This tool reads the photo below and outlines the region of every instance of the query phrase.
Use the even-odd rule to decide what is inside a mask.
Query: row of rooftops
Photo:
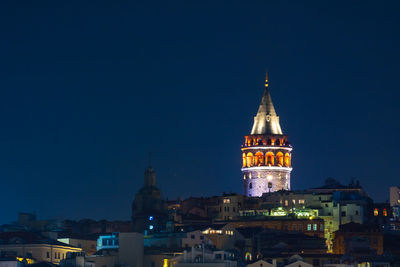
[[[24,232],[0,232],[0,245],[5,245],[28,244],[34,244],[51,245],[67,247],[75,247],[65,243],[46,237],[40,233],[30,232],[26,231]]]

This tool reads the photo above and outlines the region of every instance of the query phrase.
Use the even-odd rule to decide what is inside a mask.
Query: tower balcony
[[[243,171],[258,170],[281,171],[285,171],[290,172],[292,171],[292,167],[276,166],[254,166],[250,167],[245,167],[241,169],[242,173]]]
[[[242,145],[242,149],[244,147],[256,147],[260,146],[277,147],[291,147],[291,144],[289,143],[286,135],[247,135],[249,136],[245,136],[245,141]]]
[[[243,161],[242,168],[261,167],[291,168],[291,153],[292,147],[284,147],[262,146],[256,146],[258,147],[252,146],[254,147],[248,147],[242,148],[243,154],[242,152],[242,157]]]

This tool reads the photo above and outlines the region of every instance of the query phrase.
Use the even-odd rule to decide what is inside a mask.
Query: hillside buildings
[[[270,95],[268,78],[266,78],[264,93],[250,133],[241,147],[243,164],[241,169],[244,189],[243,194],[229,193],[208,197],[191,197],[186,199],[168,200],[163,199],[161,190],[157,187],[155,170],[150,166],[145,170],[143,185],[134,197],[130,221],[96,221],[88,219],[77,221],[36,220],[36,215],[21,213],[17,223],[0,227],[0,258],[13,266],[21,266],[28,263],[41,262],[46,266],[57,264],[64,267],[183,267],[218,266],[225,267],[248,266],[256,267],[311,266],[386,266],[400,264],[400,191],[399,187],[390,187],[390,203],[374,203],[358,182],[353,180],[346,186],[331,178],[326,179],[323,185],[305,190],[293,190],[290,186],[292,166],[292,147],[282,129]]]

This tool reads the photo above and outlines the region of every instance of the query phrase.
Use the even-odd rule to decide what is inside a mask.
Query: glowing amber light
[[[246,167],[246,155],[244,152],[242,156],[243,158],[243,168]]]
[[[287,152],[285,155],[285,166],[290,167],[291,163],[290,160],[290,156]]]
[[[283,166],[284,162],[284,157],[282,152],[278,152],[276,155],[277,160],[279,165],[282,166]]]
[[[387,216],[387,211],[385,207],[383,210],[383,216]]]
[[[375,208],[374,211],[374,216],[378,216],[379,213],[377,208]]]
[[[16,257],[17,260],[21,262],[26,261],[27,264],[30,265],[28,264],[33,264],[34,262],[32,259],[28,258]]]
[[[266,162],[267,166],[269,164],[274,165],[274,156],[273,152],[267,152],[266,155]]]
[[[255,155],[255,164],[256,166],[260,166],[264,164],[264,157],[262,152],[257,152]]]
[[[163,267],[168,267],[168,259],[164,259],[163,262]]]
[[[247,167],[252,167],[253,165],[253,159],[254,157],[252,153],[251,152],[247,154]]]

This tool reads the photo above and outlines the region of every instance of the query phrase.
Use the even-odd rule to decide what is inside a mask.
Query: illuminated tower
[[[287,140],[287,136],[283,134],[280,126],[279,119],[277,115],[270,95],[267,76],[266,75],[265,86],[265,90],[257,114],[254,118],[254,123],[250,135],[245,136],[245,141],[242,145],[242,149],[243,164],[242,169],[244,185],[244,194],[248,196],[260,196],[264,193],[280,190],[290,190],[291,156],[292,147]]]

